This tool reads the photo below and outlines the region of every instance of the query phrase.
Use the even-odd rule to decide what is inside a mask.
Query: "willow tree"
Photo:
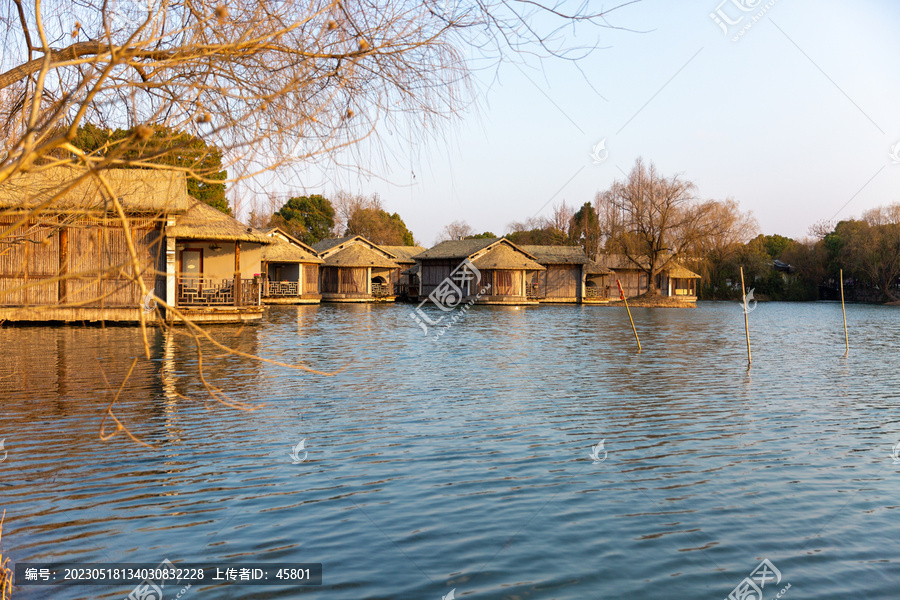
[[[606,251],[623,253],[628,261],[648,275],[648,295],[660,294],[655,277],[691,249],[699,246],[701,239],[707,235],[711,221],[706,218],[711,206],[698,201],[694,184],[678,175],[667,177],[661,174],[652,163],[648,164],[638,157],[632,170],[624,180],[614,182],[610,188],[597,196],[598,213],[606,218],[600,224],[606,240]]]

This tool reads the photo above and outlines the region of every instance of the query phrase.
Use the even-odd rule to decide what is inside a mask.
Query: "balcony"
[[[237,278],[222,279],[187,277],[179,277],[177,283],[176,306],[185,307],[251,307],[260,306],[260,286],[258,280],[250,278]]]

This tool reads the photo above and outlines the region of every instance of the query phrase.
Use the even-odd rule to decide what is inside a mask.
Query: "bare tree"
[[[332,202],[335,212],[334,236],[339,237],[344,236],[348,230],[349,223],[355,214],[364,209],[374,211],[383,210],[384,206],[380,196],[376,193],[369,195],[355,194],[343,191],[339,191],[334,197]]]
[[[461,239],[475,234],[475,230],[464,220],[456,220],[445,226],[437,237],[435,241],[436,244],[444,241]]]
[[[725,288],[726,271],[728,267],[741,253],[745,244],[758,235],[759,231],[758,223],[751,213],[741,211],[739,203],[730,198],[723,201],[710,200],[705,202],[698,208],[702,222],[699,225],[697,234],[691,242],[690,246],[685,249],[688,261],[704,275],[705,285],[715,292]]]
[[[640,157],[631,172],[624,181],[617,181],[599,196],[600,214],[605,216],[600,225],[606,227],[607,252],[618,252],[624,254],[630,262],[648,275],[648,295],[659,294],[655,277],[671,263],[683,255],[685,251],[695,246],[708,222],[705,217],[709,207],[698,202],[695,197],[695,185],[677,175],[667,178],[660,174],[652,163],[647,166]]]
[[[552,236],[556,243],[561,245],[566,244],[570,241],[572,224],[575,213],[574,209],[563,200],[559,205],[554,205],[552,215],[547,221],[547,225],[551,231]]]
[[[861,218],[871,226],[876,226],[896,224],[900,224],[900,203],[895,203],[889,205],[877,207],[864,212]]]

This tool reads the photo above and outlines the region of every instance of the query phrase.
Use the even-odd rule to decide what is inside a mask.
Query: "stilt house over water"
[[[320,269],[320,291],[323,301],[340,302],[361,302],[394,301],[396,297],[395,288],[399,285],[400,275],[400,265],[395,261],[396,257],[379,246],[360,236],[325,239],[312,246],[324,262]]]
[[[601,254],[597,259],[597,263],[615,272],[611,285],[615,287],[615,278],[619,279],[626,297],[635,297],[648,291],[648,275],[641,267],[647,267],[649,261],[644,257],[638,258],[639,263],[623,254]],[[697,288],[700,276],[673,260],[664,266],[661,272],[657,274],[655,283],[661,295],[675,297],[686,302],[697,302]],[[618,292],[616,288],[612,296],[618,297]]]
[[[320,302],[321,298],[319,291],[319,268],[324,262],[311,247],[279,228],[274,227],[263,232],[273,239],[274,243],[264,248],[262,258],[262,296],[264,304],[315,304]]]
[[[101,172],[113,195],[90,172],[70,167],[35,167],[33,171],[15,174],[0,186],[0,320],[42,322],[105,321],[138,323],[142,317],[152,322],[158,318],[179,321],[179,313],[196,321],[237,322],[261,318],[258,277],[262,247],[272,242],[265,235],[188,196],[185,175],[171,171],[135,169],[116,169]],[[144,295],[136,275],[150,294]],[[174,308],[168,311],[157,298]]]
[[[545,267],[538,263],[534,256],[504,238],[470,239],[444,241],[415,257],[419,270],[421,285],[418,300],[423,300],[436,290],[440,293],[443,285],[465,260],[473,267],[473,277],[457,281],[453,284],[459,286],[464,299],[472,299],[481,304],[538,304],[537,299],[528,297],[529,284],[535,273],[545,271]]]

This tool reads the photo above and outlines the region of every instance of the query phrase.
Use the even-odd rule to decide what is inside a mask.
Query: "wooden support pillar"
[[[59,229],[58,266],[58,275],[60,279],[58,283],[58,304],[65,304],[67,297],[67,284],[66,277],[68,273],[68,230],[65,226]]]
[[[234,254],[234,284],[233,288],[234,300],[234,306],[241,306],[241,276],[240,253],[240,241],[235,241]]]

